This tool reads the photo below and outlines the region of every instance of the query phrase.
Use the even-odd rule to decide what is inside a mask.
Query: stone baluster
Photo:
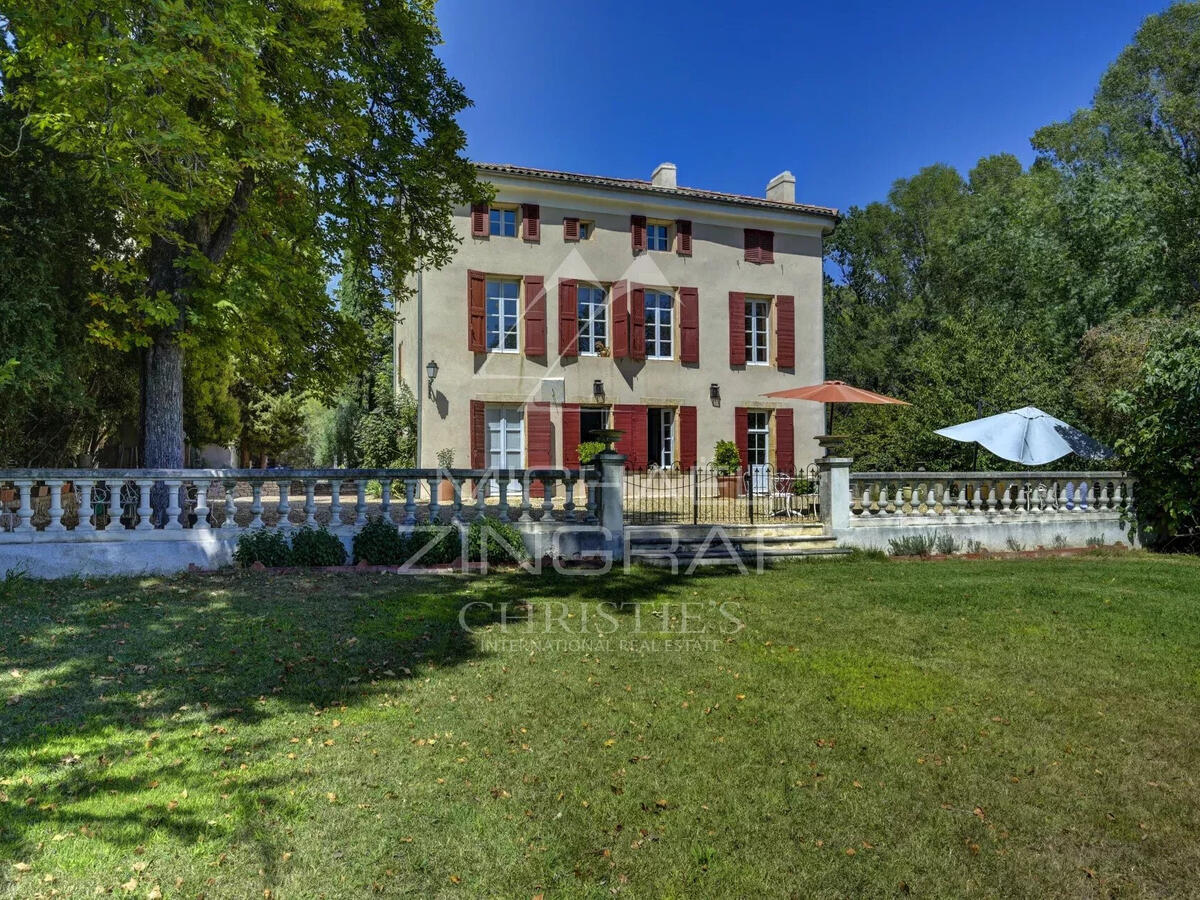
[[[392,479],[383,477],[380,481],[381,489],[381,499],[380,503],[381,517],[384,522],[391,523],[391,501]]]
[[[880,481],[878,487],[877,514],[881,516],[889,516],[889,484],[885,481]]]
[[[359,529],[367,523],[367,505],[366,496],[367,480],[364,478],[356,478],[356,487],[355,519],[354,524]]]
[[[222,530],[233,530],[237,529],[236,514],[236,502],[235,497],[237,485],[237,480],[226,480],[222,482],[224,494],[224,520],[221,525]]]
[[[416,492],[418,487],[418,483],[414,478],[409,478],[404,481],[405,498],[403,523],[407,525],[414,525],[416,522]]]
[[[453,490],[453,497],[451,513],[451,520],[456,523],[461,523],[464,521],[463,512],[463,499],[462,495],[465,484],[465,479],[456,475],[451,475],[451,482]]]
[[[183,483],[181,479],[164,480],[167,497],[167,507],[165,515],[164,530],[179,530],[183,528],[180,518],[182,511],[179,498]]]
[[[208,518],[209,514],[208,493],[211,481],[207,479],[193,481],[196,491],[196,502],[193,510],[196,518],[193,528],[197,530],[210,530],[210,524]]]
[[[49,490],[49,522],[44,531],[49,532],[61,532],[67,530],[62,522],[63,509],[61,499],[62,488],[64,483],[60,481],[47,481],[46,484]]]
[[[1000,498],[1001,510],[1002,514],[1010,514],[1013,512],[1012,507],[1013,503],[1012,496],[1012,484],[1009,482],[1005,482],[1001,491]]]
[[[336,531],[341,529],[343,525],[341,515],[341,493],[343,481],[339,478],[330,479],[331,500],[330,507],[330,517],[329,530]]]
[[[263,508],[262,497],[262,491],[263,483],[259,481],[251,481],[252,501],[250,509],[252,516],[251,520],[248,526],[251,529],[260,529],[264,527],[264,523],[262,517]]]
[[[936,514],[936,499],[934,482],[929,480],[926,484],[925,511],[926,515],[932,515]]]
[[[1027,512],[1026,503],[1027,505],[1026,485],[1025,480],[1020,480],[1016,486],[1016,496],[1013,511],[1022,514]]]
[[[564,482],[566,491],[564,505],[564,520],[571,521],[575,518],[575,512],[576,508],[575,497],[577,478],[568,475]],[[588,489],[588,483],[585,476],[584,482],[585,486],[585,496]]]
[[[108,520],[104,530],[111,528],[115,531],[124,531],[121,519],[123,510],[122,501],[122,496],[126,482],[119,480],[115,481],[105,481],[109,491],[108,504]]]
[[[589,476],[585,473],[582,477],[584,481],[584,506],[581,512],[576,514],[579,519],[593,524],[599,520],[598,505],[599,476],[596,472]],[[573,482],[568,496],[573,496],[574,489]]]
[[[154,529],[152,518],[153,510],[151,504],[151,494],[154,482],[150,480],[136,480],[138,491],[138,506],[136,511],[137,519],[135,530],[142,531],[149,531]]]
[[[14,528],[14,532],[23,533],[29,533],[35,530],[32,524],[34,512],[32,505],[32,493],[33,481],[22,479],[14,482],[19,489],[20,503],[18,514],[19,524]]]
[[[1046,485],[1046,502],[1045,507],[1047,512],[1053,513],[1058,511],[1058,496],[1057,483],[1051,480]]]
[[[76,482],[79,491],[78,521],[74,531],[85,532],[91,532],[96,531],[96,527],[92,520],[93,489],[95,484],[94,480],[81,480]]]
[[[318,526],[316,515],[317,505],[315,496],[317,483],[316,479],[304,479],[304,492],[305,496],[304,507],[304,523],[306,527],[316,529]]]
[[[476,518],[481,518],[485,515],[486,496],[487,492],[486,479],[478,477],[473,480],[474,499],[474,503]]]
[[[285,478],[276,482],[278,490],[277,517],[276,528],[286,531],[291,530],[290,515],[290,496],[291,478]]]
[[[518,521],[527,523],[532,521],[532,489],[531,491],[532,479],[527,471],[520,481],[521,487],[521,497],[519,509]]]
[[[864,517],[869,515],[871,502],[871,489],[870,482],[863,482],[862,488],[860,493],[859,514]]]
[[[499,498],[498,519],[503,522],[510,522],[508,493],[510,476],[508,472],[500,470],[497,474],[499,489]]]
[[[983,488],[981,481],[975,481],[973,487],[971,502],[973,514],[980,514],[984,513],[982,492]]]
[[[1123,485],[1121,479],[1114,480],[1114,490],[1112,500],[1112,509],[1119,511],[1124,511]]]
[[[542,512],[540,521],[548,522],[553,520],[553,506],[556,483],[552,477],[544,475],[541,479],[543,493]]]
[[[440,520],[440,504],[438,495],[440,479],[437,475],[425,479],[429,491],[428,522],[431,524],[437,524]]]
[[[955,505],[953,495],[953,485],[951,481],[947,480],[944,484],[941,485],[942,490],[941,503],[941,513],[944,515],[950,515]],[[961,487],[959,492],[961,495]]]
[[[989,480],[985,485],[984,507],[986,512],[991,513],[996,512],[998,508],[998,499],[996,493],[996,488],[997,482]]]
[[[1098,509],[1103,510],[1107,510],[1109,507],[1109,503],[1110,499],[1107,480],[1100,482],[1100,487]]]
[[[956,510],[959,515],[965,514],[967,510],[967,483],[960,481],[956,501]]]

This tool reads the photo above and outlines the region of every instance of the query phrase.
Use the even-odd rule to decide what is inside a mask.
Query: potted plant
[[[605,450],[606,445],[599,441],[586,441],[581,443],[577,447],[577,451],[580,465],[590,465],[597,454]]]
[[[454,484],[451,479],[442,477],[438,485],[438,503],[452,503],[454,499]],[[444,448],[436,452],[438,468],[444,472],[452,469],[454,458],[454,451],[449,448]]]
[[[717,474],[718,488],[718,497],[723,498],[736,498],[739,494],[739,480],[737,473],[741,465],[741,458],[737,446],[733,441],[723,440],[717,442],[714,447],[713,466]]]

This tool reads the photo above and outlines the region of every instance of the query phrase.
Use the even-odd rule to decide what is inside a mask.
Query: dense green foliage
[[[468,560],[473,561],[485,560],[489,563],[518,563],[528,559],[529,555],[520,532],[513,525],[488,516],[483,516],[470,523],[467,536]]]
[[[581,465],[587,465],[591,463],[597,454],[604,451],[606,444],[598,441],[586,441],[579,444],[577,448],[578,457]]]
[[[1135,39],[1104,75],[1091,107],[1035,134],[1036,162],[1027,170],[1007,154],[982,159],[967,177],[938,164],[896,183],[885,201],[850,210],[828,242],[828,255],[837,276],[826,281],[828,376],[907,399],[912,407],[839,407],[837,431],[850,437],[845,448],[860,469],[963,469],[974,465],[975,448],[933,435],[935,428],[1030,404],[1072,422],[1126,454],[1105,466],[1127,465],[1152,488],[1141,495],[1142,524],[1154,523],[1155,539],[1192,529],[1200,502],[1200,480],[1185,477],[1168,490],[1158,473],[1195,464],[1194,425],[1183,404],[1172,403],[1158,378],[1187,365],[1178,357],[1194,337],[1200,291],[1200,73],[1200,3],[1182,3],[1146,20]],[[979,467],[1013,468],[981,450]]]
[[[402,565],[407,559],[407,543],[394,524],[382,518],[374,518],[353,537],[353,559],[355,563],[364,562],[370,565]]]
[[[720,440],[714,446],[712,465],[720,475],[730,475],[736,473],[741,465],[741,457],[735,442],[728,440]]]
[[[462,555],[462,534],[459,528],[453,525],[425,525],[415,527],[406,535],[405,552],[405,562],[411,561],[414,566],[431,566],[446,565],[460,559]]]
[[[234,560],[239,566],[248,567],[256,563],[269,567],[288,566],[292,560],[291,549],[283,533],[274,529],[257,529],[246,531],[240,535],[234,551]]]
[[[325,529],[314,529],[306,527],[297,531],[292,535],[291,548],[292,564],[299,566],[312,566],[316,567],[337,566],[344,564],[346,557],[345,549],[340,538]]]

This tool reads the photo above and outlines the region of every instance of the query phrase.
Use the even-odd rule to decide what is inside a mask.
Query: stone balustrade
[[[921,517],[938,517],[993,514],[1019,516],[1074,515],[1126,513],[1132,509],[1134,482],[1125,472],[1027,472],[966,472],[850,473],[849,478],[849,499],[851,515],[856,518]]]

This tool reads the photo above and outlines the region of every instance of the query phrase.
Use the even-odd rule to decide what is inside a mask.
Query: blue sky
[[[573,0],[442,0],[436,8],[446,43],[441,52],[451,73],[462,81],[476,106],[462,116],[472,159],[645,179],[660,161],[677,163],[680,185],[760,195],[768,179],[786,167],[797,176],[797,200],[845,208],[883,198],[893,180],[940,161],[966,171],[983,155],[1011,151],[1028,164],[1032,132],[1088,103],[1103,70],[1130,40],[1143,18],[1170,5],[1162,0],[966,0],[939,2],[743,2],[641,3],[624,0],[584,3]]]

